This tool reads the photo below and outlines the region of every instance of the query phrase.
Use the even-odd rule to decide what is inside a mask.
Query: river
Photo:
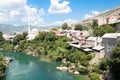
[[[39,59],[29,55],[27,55],[23,53],[14,53],[2,51],[2,53],[6,56],[13,58],[13,60],[10,64],[8,69],[6,71],[6,76],[2,78],[4,79],[1,80],[87,80],[85,76],[79,75],[81,76],[75,75],[73,75],[65,71],[58,71],[56,70],[56,66],[60,64],[56,63],[50,63],[39,60]]]

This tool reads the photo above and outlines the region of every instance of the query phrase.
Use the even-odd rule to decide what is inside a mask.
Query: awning
[[[92,49],[100,51],[101,50],[105,48],[102,46],[96,46],[92,48]]]
[[[83,51],[89,52],[90,51],[94,51],[91,49],[87,48],[82,50],[85,50]]]
[[[81,47],[81,44],[76,45],[78,44],[69,44],[69,45],[74,47],[79,48]]]

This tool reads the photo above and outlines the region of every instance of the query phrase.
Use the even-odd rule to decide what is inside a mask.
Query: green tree
[[[0,77],[2,77],[4,72],[5,72],[6,66],[4,62],[3,61],[3,56],[0,52]]]
[[[67,23],[63,23],[62,26],[63,31],[64,30],[68,28],[68,24]]]
[[[25,37],[28,35],[27,32],[23,32],[22,34],[17,34],[13,40],[13,44],[16,45],[17,44],[22,40],[28,39]]]
[[[83,26],[79,24],[75,25],[75,30],[83,30]]]
[[[2,32],[0,32],[0,42],[4,41],[4,39],[2,35]]]
[[[91,73],[89,74],[90,80],[100,80],[99,75],[100,74],[95,73]]]
[[[116,47],[112,50],[112,56],[110,60],[110,64],[109,65],[111,73],[112,71],[113,76],[112,76],[114,79],[115,80],[119,79],[120,75],[120,41],[118,41],[118,43]]]
[[[3,60],[3,56],[0,52],[0,61],[2,61]]]
[[[93,35],[100,36],[101,36],[105,34],[106,33],[111,33],[115,32],[115,30],[112,26],[108,25],[103,25],[105,26],[100,26],[95,28],[93,32],[95,34]]]

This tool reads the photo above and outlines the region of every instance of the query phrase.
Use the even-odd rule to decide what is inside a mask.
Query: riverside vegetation
[[[80,73],[87,74],[89,73],[89,68],[88,70],[89,64],[89,62],[92,58],[92,54],[89,54],[79,50],[73,47],[70,47],[67,43],[67,42],[72,40],[69,39],[65,36],[60,37],[56,36],[54,32],[39,32],[39,33],[34,40],[27,40],[26,38],[27,34],[25,31],[24,33],[16,35],[13,41],[4,41],[6,40],[1,41],[1,45],[0,46],[1,50],[4,50],[14,52],[23,52],[28,53],[32,55],[36,56],[43,60],[52,61],[62,61],[62,59],[66,59],[67,62],[61,65],[66,66],[76,65],[75,66],[75,70],[79,71]],[[79,65],[83,66],[84,67],[79,67]]]
[[[56,36],[54,32],[39,32],[39,33],[35,38],[34,40],[28,40],[26,39],[27,33],[25,32],[21,34],[17,34],[13,40],[14,41],[5,41],[2,36],[2,33],[0,33],[0,49],[3,50],[15,52],[24,52],[35,56],[43,60],[52,61],[62,61],[62,59],[66,59],[66,62],[61,65],[69,67],[74,65],[75,66],[74,71],[76,71],[76,70],[82,74],[89,75],[90,79],[93,80],[100,80],[99,74],[106,74],[107,70],[111,70],[109,71],[113,72],[113,77],[115,77],[115,78],[120,76],[118,73],[120,73],[119,69],[120,61],[120,49],[119,43],[113,51],[113,57],[110,59],[103,58],[99,64],[97,65],[91,66],[90,67],[89,62],[94,56],[95,55],[88,53],[86,53],[80,50],[75,48],[68,45],[67,42],[72,41],[65,36],[61,36],[61,37]],[[96,33],[97,28],[95,29],[94,30],[94,34],[98,36],[100,35],[100,36],[104,34],[100,33]],[[111,32],[109,29],[107,32]],[[112,27],[111,29],[113,30]],[[114,62],[115,60],[115,64]]]
[[[3,60],[3,56],[0,52],[0,80],[2,76],[3,77],[5,73],[6,67],[7,67],[4,61]]]

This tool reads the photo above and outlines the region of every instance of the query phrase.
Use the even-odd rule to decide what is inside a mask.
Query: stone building
[[[106,57],[110,57],[111,56],[111,52],[112,50],[116,45],[118,41],[119,39],[120,41],[120,33],[107,33],[103,35],[102,38],[102,46],[104,46],[105,55]]]

